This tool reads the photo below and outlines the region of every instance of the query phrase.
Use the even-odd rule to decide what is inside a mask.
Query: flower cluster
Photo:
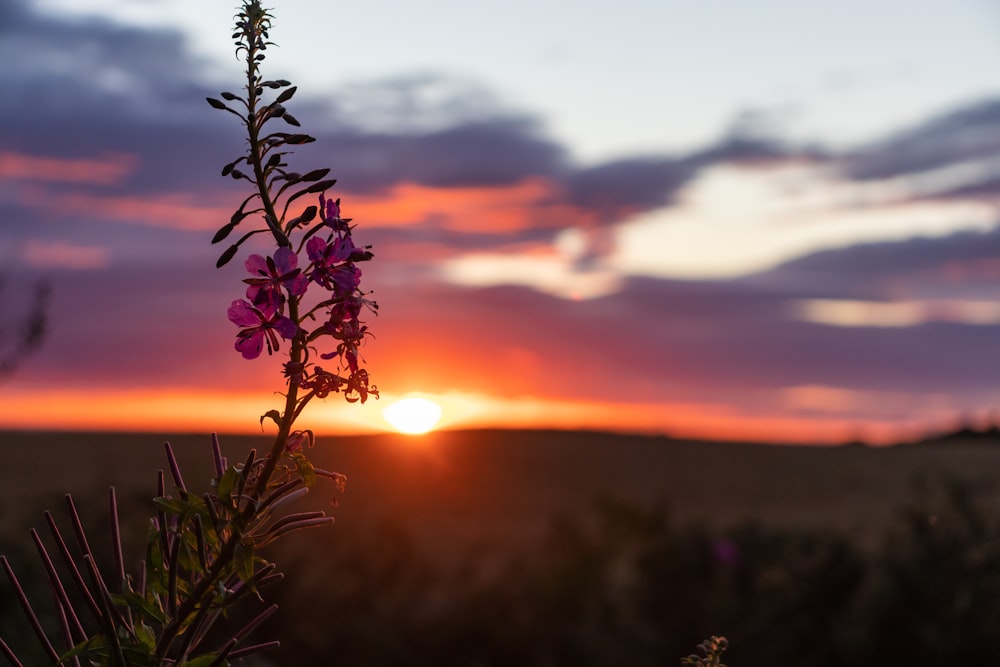
[[[266,346],[268,355],[280,350],[279,338],[299,344],[300,359],[285,364],[285,375],[290,382],[307,391],[304,400],[343,391],[347,400],[365,402],[370,395],[378,396],[377,388],[370,383],[367,371],[360,366],[360,350],[369,329],[361,320],[362,311],[377,312],[377,306],[360,287],[362,273],[357,264],[373,258],[370,248],[355,245],[352,235],[351,219],[341,218],[340,199],[332,200],[319,193],[319,224],[307,232],[307,240],[299,245],[304,248],[308,263],[304,269],[299,268],[299,255],[289,246],[280,246],[272,256],[250,255],[244,264],[251,276],[243,281],[247,286],[245,298],[233,301],[228,310],[229,320],[240,327],[234,347],[247,359],[258,358]],[[323,360],[339,359],[342,373],[333,373],[309,362],[310,353],[324,337],[332,340],[331,350],[318,354]],[[315,306],[303,312],[302,301],[310,288],[324,292]],[[318,320],[322,321],[310,331],[303,326],[307,320]]]
[[[216,261],[219,268],[232,260],[249,239],[271,237],[275,243],[272,254],[251,254],[246,260],[245,296],[230,303],[227,316],[238,328],[234,347],[245,359],[256,359],[265,351],[284,353],[284,407],[264,414],[278,426],[271,448],[259,455],[255,448],[230,463],[213,435],[212,454],[215,472],[208,490],[200,493],[187,489],[171,446],[166,445],[170,479],[160,470],[144,558],[134,576],[126,572],[114,488],[109,497],[113,568],[98,568],[71,497],[66,496],[80,551],[71,552],[55,521],[48,520],[56,546],[53,557],[33,530],[34,541],[51,580],[61,640],[51,640],[6,557],[0,556],[0,568],[11,584],[50,664],[167,667],[179,665],[222,666],[278,645],[276,641],[248,644],[246,639],[278,606],[271,604],[220,643],[215,623],[232,619],[230,608],[261,597],[260,590],[282,578],[260,554],[260,549],[292,532],[333,522],[324,510],[289,512],[288,504],[304,496],[320,477],[333,482],[337,492],[344,492],[345,476],[314,467],[304,452],[316,442],[312,431],[295,427],[302,410],[311,399],[341,392],[351,403],[379,395],[362,364],[360,350],[368,333],[361,314],[378,308],[361,289],[360,263],[372,259],[370,248],[354,245],[351,221],[341,217],[340,200],[328,200],[325,194],[335,183],[326,168],[300,173],[289,170],[286,160],[291,148],[315,141],[309,135],[273,129],[280,122],[297,128],[300,122],[284,107],[297,91],[287,80],[265,80],[260,71],[270,40],[271,14],[256,0],[242,0],[233,34],[237,55],[246,58],[246,86],[242,93],[225,92],[207,103],[239,118],[247,132],[247,151],[223,167],[222,175],[250,183],[251,192],[211,240],[216,244],[241,231]],[[52,561],[60,559],[80,594],[71,598]],[[24,665],[2,637],[0,651],[12,665]],[[300,207],[318,195],[319,204]],[[325,368],[314,363],[317,356],[327,364]]]

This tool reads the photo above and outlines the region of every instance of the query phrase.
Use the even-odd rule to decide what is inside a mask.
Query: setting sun
[[[415,397],[409,397],[396,402],[384,409],[382,413],[387,422],[401,433],[412,434],[422,434],[431,430],[440,419],[442,411],[440,406],[432,401],[425,398]]]

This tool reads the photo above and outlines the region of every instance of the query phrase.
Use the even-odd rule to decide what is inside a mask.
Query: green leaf
[[[102,635],[96,635],[78,644],[60,657],[60,664],[64,665],[68,663],[70,659],[75,657],[92,655],[110,659],[110,653],[107,639]]]
[[[238,576],[243,583],[249,586],[252,591],[256,593],[257,591],[256,585],[253,579],[254,575],[254,547],[252,541],[244,540],[238,543],[235,550],[234,557],[235,564]]]
[[[156,650],[157,636],[154,630],[149,626],[144,623],[139,623],[134,628],[136,636],[140,643],[151,652]]]
[[[186,505],[181,499],[161,497],[153,497],[154,506],[168,513],[175,514],[181,514],[186,509]]]
[[[234,467],[230,466],[226,471],[218,482],[217,491],[219,498],[229,505],[232,500],[232,494],[240,475],[239,471]]]
[[[128,606],[132,611],[139,610],[150,620],[160,624],[165,624],[168,620],[165,612],[158,604],[139,594],[131,591],[127,591],[120,594],[111,595],[116,607]]]
[[[295,463],[298,471],[303,480],[305,486],[310,487],[314,485],[317,478],[314,466],[302,452],[294,452],[289,455]]]

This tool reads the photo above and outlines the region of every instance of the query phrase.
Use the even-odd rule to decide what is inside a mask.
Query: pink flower
[[[350,261],[355,253],[356,249],[349,235],[329,241],[314,236],[307,242],[306,251],[314,267],[308,278],[327,289],[333,291],[335,295],[342,296],[353,292],[360,284],[361,271]]]
[[[308,287],[308,280],[297,267],[297,255],[288,247],[282,247],[277,250],[272,258],[254,254],[247,258],[245,265],[247,270],[256,277],[243,279],[248,286],[246,296],[261,311],[269,315],[281,308],[285,301],[284,289],[293,296],[302,296]]]
[[[348,224],[351,219],[341,219],[340,199],[332,200],[327,200],[322,192],[319,196],[320,205],[319,209],[321,218],[325,224],[339,232],[344,232],[349,230]]]
[[[275,312],[266,314],[245,300],[240,299],[232,302],[227,312],[230,321],[243,328],[238,332],[235,347],[246,359],[253,359],[259,356],[266,342],[268,353],[271,354],[279,349],[278,335],[288,340],[293,338],[299,333],[299,328],[292,320]]]
[[[310,448],[314,446],[314,434],[308,430],[295,430],[288,437],[285,444],[285,450],[290,453],[301,452],[304,444],[308,444]]]

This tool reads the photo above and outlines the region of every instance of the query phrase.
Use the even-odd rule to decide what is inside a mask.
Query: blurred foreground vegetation
[[[540,541],[507,549],[469,547],[462,553],[431,557],[408,527],[388,521],[308,533],[272,557],[289,576],[264,597],[276,596],[282,609],[261,631],[269,637],[281,637],[282,648],[267,655],[274,665],[597,666],[677,665],[706,636],[722,633],[729,638],[728,665],[850,666],[1000,664],[1000,514],[961,482],[949,482],[915,488],[913,502],[898,509],[898,517],[874,545],[861,546],[834,530],[791,529],[751,521],[723,528],[673,522],[668,508],[600,502],[554,522]],[[16,603],[5,585],[0,593],[0,624],[25,623],[13,608]]]
[[[382,525],[364,535],[341,536],[323,545],[298,543],[298,552],[280,560],[295,575],[282,592],[283,610],[272,627],[286,642],[277,664],[400,665],[631,665],[675,665],[704,637],[722,633],[731,640],[726,662],[731,665],[795,665],[799,667],[1000,664],[1000,514],[978,502],[965,486],[954,483],[923,489],[914,505],[900,508],[899,519],[875,549],[860,549],[845,537],[829,532],[778,529],[754,522],[722,531],[673,524],[664,508],[643,509],[607,503],[553,524],[547,538],[526,552],[496,560],[492,554],[470,554],[462,566],[442,571],[420,554],[407,534],[392,525]]]

